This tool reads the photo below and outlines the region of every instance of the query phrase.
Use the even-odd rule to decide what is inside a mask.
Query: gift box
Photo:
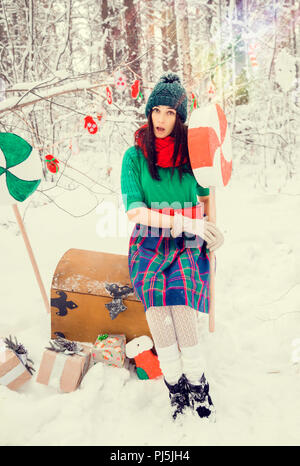
[[[3,385],[12,390],[16,390],[32,378],[32,373],[34,370],[32,366],[32,361],[28,358],[28,354],[24,346],[18,343],[16,337],[14,343],[11,337],[8,338],[0,338],[0,385]]]
[[[111,335],[106,334],[102,335],[99,335],[94,345],[94,349],[92,353],[92,356],[95,363],[102,362],[108,365],[115,367],[123,367],[125,359],[126,336],[124,334],[118,335]]]
[[[88,369],[94,365],[95,363],[93,356],[94,350],[94,344],[89,342],[80,342],[80,344],[83,348],[84,352],[88,353],[89,351],[90,355],[90,360],[89,364]]]
[[[90,365],[91,352],[89,348],[84,348],[76,342],[72,342],[60,337],[55,340],[50,340],[50,347],[45,349],[41,362],[38,375],[36,381],[39,383],[51,386],[62,392],[68,393],[76,390],[79,386]]]

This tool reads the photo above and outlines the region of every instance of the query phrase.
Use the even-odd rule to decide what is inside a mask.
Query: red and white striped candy
[[[215,186],[222,187],[227,185],[231,176],[232,168],[232,157],[231,138],[225,114],[218,104],[211,104],[206,107],[194,110],[191,115],[188,130],[188,145],[190,162],[195,177],[199,185],[203,187]]]

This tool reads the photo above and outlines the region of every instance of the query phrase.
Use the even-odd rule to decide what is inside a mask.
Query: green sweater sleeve
[[[197,184],[196,191],[198,196],[208,196],[209,194],[209,188],[203,188],[201,185]]]
[[[139,155],[136,150],[135,147],[131,147],[125,152],[122,163],[121,174],[121,187],[122,197],[125,209],[125,212],[133,208],[144,206],[146,206],[142,187],[140,181],[139,165],[138,160]]]

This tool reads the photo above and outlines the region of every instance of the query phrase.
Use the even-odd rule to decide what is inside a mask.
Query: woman
[[[130,276],[135,292],[144,305],[147,321],[152,335],[171,402],[173,419],[184,412],[188,406],[194,409],[200,417],[211,417],[215,410],[209,392],[209,387],[201,367],[201,348],[198,341],[197,328],[197,312],[208,313],[209,299],[209,257],[206,249],[214,250],[222,244],[224,238],[217,227],[199,215],[203,204],[197,202],[197,198],[204,203],[204,214],[207,209],[209,190],[198,185],[192,171],[188,155],[187,138],[187,127],[184,123],[187,117],[187,95],[177,75],[170,73],[160,78],[146,104],[146,116],[149,122],[135,133],[135,145],[126,151],[122,162],[121,183],[122,196],[128,218],[136,224],[130,238],[128,260]]]

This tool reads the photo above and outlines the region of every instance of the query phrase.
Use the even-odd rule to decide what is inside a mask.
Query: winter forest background
[[[220,103],[229,120],[233,141],[234,172],[242,165],[250,166],[252,184],[280,193],[296,173],[297,153],[297,132],[300,115],[299,90],[299,2],[295,0],[254,1],[250,0],[167,0],[163,1],[105,0],[62,0],[56,1],[0,0],[0,36],[1,58],[0,71],[2,95],[6,100],[0,104],[1,131],[16,131],[39,150],[46,178],[51,185],[44,184],[31,200],[31,204],[54,202],[58,192],[77,188],[79,184],[91,193],[98,202],[113,192],[119,192],[119,170],[123,151],[133,142],[132,131],[145,121],[144,105],[148,95],[162,73],[171,70],[179,73],[189,94],[189,105],[191,109],[194,96],[199,107],[211,101]],[[47,169],[43,157],[50,153],[61,162],[59,174],[52,176]],[[84,118],[90,114],[100,127],[96,135],[90,135],[84,127]],[[140,81],[140,96],[134,100],[131,95],[131,86],[136,80]],[[115,81],[120,73],[125,76],[127,87],[119,89]],[[108,85],[112,93],[112,103],[108,105],[106,89]],[[77,215],[62,204],[60,208]],[[103,115],[102,121],[96,120],[98,114]],[[85,168],[78,172],[80,164]]]
[[[64,395],[32,381],[15,393],[0,385],[1,445],[299,445],[300,425],[300,343],[299,274],[300,252],[299,238],[300,180],[299,146],[300,100],[299,90],[300,42],[300,3],[296,0],[143,0],[0,0],[0,132],[15,132],[39,151],[44,177],[36,192],[19,206],[48,295],[56,266],[64,253],[71,248],[127,254],[129,237],[134,225],[130,223],[126,234],[117,235],[110,220],[104,237],[98,221],[106,201],[113,201],[119,208],[121,223],[127,221],[120,194],[120,172],[124,152],[133,142],[133,133],[145,120],[145,101],[161,74],[170,70],[179,74],[189,96],[188,111],[215,101],[224,109],[231,130],[233,147],[233,176],[225,190],[217,192],[217,224],[224,233],[225,243],[217,252],[216,305],[216,332],[210,335],[206,315],[199,318],[199,329],[210,389],[217,412],[217,423],[213,426],[204,425],[194,418],[174,427],[169,418],[169,400],[162,380],[140,381],[127,371],[97,364],[87,373],[79,390]],[[0,266],[0,336],[16,335],[28,350],[38,370],[42,352],[50,337],[50,325],[11,206],[0,206],[0,239],[2,246]],[[44,160],[50,154],[58,161],[59,171],[50,173]],[[91,135],[87,122],[97,123],[98,131]],[[138,80],[140,93],[133,95],[131,87]]]

